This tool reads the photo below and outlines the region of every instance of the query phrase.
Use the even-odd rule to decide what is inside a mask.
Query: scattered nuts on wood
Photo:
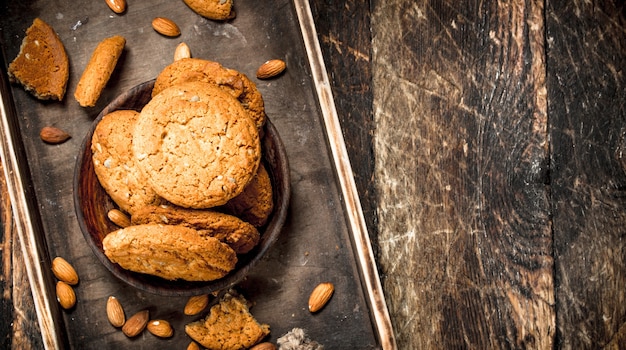
[[[52,144],[59,144],[64,142],[71,137],[68,133],[58,128],[50,126],[47,126],[42,128],[40,132],[40,136],[41,140],[47,143]]]
[[[256,345],[249,349],[252,350],[276,350],[276,346],[272,343],[268,342],[264,342]]]
[[[113,296],[109,296],[106,306],[107,317],[110,323],[115,327],[122,327],[125,323],[125,314],[122,306],[118,299]]]
[[[129,217],[119,209],[111,209],[111,210],[107,212],[107,217],[108,215],[109,220],[118,226],[124,228],[130,226],[131,222]]]
[[[176,47],[174,55],[174,61],[176,61],[185,58],[190,58],[191,56],[190,50],[187,44],[183,42],[182,42]]]
[[[56,257],[52,262],[52,268],[51,266],[52,271],[56,278],[70,285],[76,285],[80,281],[77,273],[71,264],[61,257]]]
[[[149,332],[158,337],[163,338],[170,338],[173,334],[173,329],[168,321],[162,320],[153,320],[148,323],[147,328]]]
[[[105,0],[106,3],[110,9],[114,12],[118,14],[123,13],[126,9],[126,0]]]
[[[185,306],[184,311],[184,315],[195,315],[199,313],[205,309],[209,302],[209,298],[208,294],[202,294],[204,295],[193,296],[189,298]]]
[[[57,299],[60,305],[65,309],[71,309],[75,305],[76,301],[76,296],[74,291],[72,287],[68,284],[62,281],[58,281],[56,285],[56,289]]]
[[[256,74],[257,78],[262,79],[268,79],[276,76],[280,74],[284,71],[286,67],[286,63],[282,60],[278,59],[273,59],[268,61],[267,61],[261,65],[258,69]]]
[[[308,305],[309,311],[313,313],[319,311],[324,307],[331,297],[334,291],[334,285],[329,282],[324,282],[315,287],[311,294],[309,298]]]
[[[146,327],[149,320],[149,310],[143,310],[138,312],[129,318],[125,323],[122,328],[122,332],[128,337],[134,337],[140,334]]]
[[[200,350],[200,348],[198,344],[192,341],[193,342],[190,342],[187,348],[187,350]]]
[[[152,24],[153,29],[159,33],[165,36],[171,37],[175,37],[181,34],[180,30],[176,23],[171,20],[167,18],[161,17],[157,17],[153,19]]]

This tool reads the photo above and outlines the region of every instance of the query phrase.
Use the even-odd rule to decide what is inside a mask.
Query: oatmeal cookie
[[[256,174],[248,185],[241,194],[228,201],[224,206],[225,211],[240,218],[256,227],[260,227],[266,224],[269,217],[273,209],[273,193],[271,180],[265,166],[261,163]]]
[[[202,81],[219,87],[237,99],[255,122],[259,129],[264,125],[266,117],[263,99],[255,84],[246,75],[235,70],[226,68],[217,62],[196,58],[185,58],[173,62],[164,68],[159,74],[156,79],[152,93],[153,97],[168,87],[178,84],[190,81]]]
[[[114,263],[119,264],[122,268],[132,271],[156,276],[169,280],[206,281],[212,281],[223,277],[234,268],[237,261],[236,253],[227,245],[214,238],[201,236],[197,231],[187,227],[171,225],[146,224],[130,226],[110,233],[102,240],[105,255]]]
[[[261,156],[260,138],[254,122],[249,118],[240,103],[233,97],[215,86],[201,82],[189,82],[175,85],[154,96],[141,112],[133,133],[133,153],[139,167],[148,179],[148,183],[161,197],[178,206],[200,209],[222,205],[242,192],[257,171]]]
[[[164,201],[150,186],[146,186],[146,179],[143,173],[136,166],[132,152],[132,130],[140,113],[133,110],[118,110],[104,116],[96,126],[91,140],[92,159],[94,166],[94,170],[99,181],[102,186],[116,204],[124,211],[131,214],[138,208],[151,204],[159,204]]]

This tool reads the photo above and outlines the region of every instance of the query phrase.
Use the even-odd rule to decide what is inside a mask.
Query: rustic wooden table
[[[376,255],[399,349],[435,348],[626,349],[626,159],[626,6],[623,1],[445,1],[311,0],[312,7],[346,141]],[[7,196],[2,196],[2,297],[0,326],[1,348],[40,348],[27,279],[21,266]]]

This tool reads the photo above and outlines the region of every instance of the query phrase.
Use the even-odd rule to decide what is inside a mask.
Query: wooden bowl
[[[139,111],[150,101],[154,80],[140,84],[119,96],[103,109],[93,123],[81,146],[74,173],[74,203],[78,221],[86,242],[100,261],[113,275],[130,285],[144,291],[167,296],[189,296],[209,293],[231,287],[242,280],[268,250],[278,237],[286,218],[290,195],[290,178],[288,162],[284,146],[273,124],[268,119],[262,131],[262,159],[270,175],[272,181],[274,198],[274,210],[266,225],[258,230],[262,234],[259,244],[249,253],[239,255],[235,269],[226,276],[218,280],[207,282],[170,281],[154,276],[129,271],[110,261],[103,252],[102,240],[109,233],[119,228],[108,219],[107,214],[109,210],[117,207],[99,183],[93,168],[91,142],[94,129],[103,116],[117,109],[131,109]]]

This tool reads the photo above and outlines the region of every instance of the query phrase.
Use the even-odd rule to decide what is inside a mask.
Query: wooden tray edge
[[[357,254],[357,263],[360,269],[362,280],[379,340],[383,349],[390,350],[397,348],[395,337],[376,264],[352,170],[341,128],[317,33],[308,0],[294,0],[295,7],[311,70],[312,76],[324,121],[326,134],[345,205],[348,224],[353,240],[354,248]]]

